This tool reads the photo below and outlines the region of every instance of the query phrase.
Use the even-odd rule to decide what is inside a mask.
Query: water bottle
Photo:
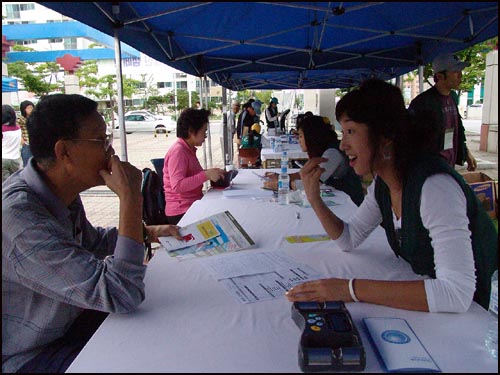
[[[490,319],[488,323],[488,329],[485,340],[485,345],[487,350],[493,358],[498,358],[498,269],[493,274],[491,281],[491,294],[489,308]]]
[[[289,160],[287,151],[282,151],[281,162],[281,171],[282,175],[283,173],[287,174],[287,172]]]
[[[283,151],[281,159],[281,166],[280,173],[278,179],[278,203],[284,205],[289,203],[290,179],[288,173],[288,156],[287,151]]]
[[[282,147],[281,140],[278,136],[275,141],[275,151],[273,152],[280,152],[282,151]]]
[[[281,205],[285,205],[289,204],[289,195],[290,187],[289,189],[290,179],[288,173],[280,173],[278,180],[278,203]]]
[[[271,137],[270,140],[270,146],[273,152],[276,152],[276,142],[274,137]]]

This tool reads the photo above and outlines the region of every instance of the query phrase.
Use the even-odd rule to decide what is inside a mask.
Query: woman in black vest
[[[498,266],[498,247],[497,234],[492,222],[463,178],[440,158],[436,150],[429,149],[438,133],[436,123],[430,114],[421,113],[418,119],[409,117],[399,88],[379,80],[371,79],[363,83],[360,88],[345,95],[336,106],[336,116],[342,127],[343,136],[340,148],[349,156],[350,164],[359,176],[370,173],[376,176],[362,204],[346,223],[334,214],[321,200],[318,180],[323,170],[319,166],[323,158],[310,159],[302,169],[301,174],[308,200],[329,235],[343,251],[353,250],[380,224],[384,227],[391,249],[411,265],[414,272],[424,276],[423,280],[399,281],[356,279],[323,279],[298,285],[287,293],[289,301],[318,301],[341,300],[348,302],[359,301],[410,310],[437,312],[466,312],[473,300],[488,309],[491,275]]]

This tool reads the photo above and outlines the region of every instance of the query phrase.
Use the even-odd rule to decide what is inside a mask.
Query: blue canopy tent
[[[498,2],[224,2],[40,2],[40,4],[111,35],[153,58],[186,73],[199,77],[208,77],[230,90],[259,89],[332,88],[350,87],[369,77],[393,78],[418,68],[442,52],[455,52],[498,35]]]
[[[18,83],[17,79],[5,76],[2,76],[2,92],[18,92]]]
[[[457,51],[498,35],[498,3],[493,2],[298,2],[91,2],[39,2],[45,6],[111,35],[118,31],[120,40],[153,58],[186,73],[200,77],[207,75],[223,86],[232,90],[246,89],[245,83],[237,74],[293,71],[296,78],[280,84],[279,88],[299,88],[302,76],[307,72],[310,88],[314,88],[315,75],[308,72],[317,70],[326,72],[318,75],[318,86],[325,87],[324,75],[330,71],[335,78],[340,70],[365,69],[364,75],[354,74],[353,79],[372,74],[372,70],[379,70],[393,77],[415,69],[420,65],[429,62],[439,53]],[[345,87],[343,81],[333,79],[329,88]]]

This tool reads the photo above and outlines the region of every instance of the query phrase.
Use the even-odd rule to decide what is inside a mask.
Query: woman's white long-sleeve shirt
[[[466,212],[466,198],[458,183],[450,176],[446,174],[436,174],[426,179],[423,185],[420,200],[420,213],[424,227],[428,229],[434,251],[434,259],[436,275],[435,279],[429,278],[424,280],[426,296],[430,312],[464,312],[468,310],[474,296],[476,278],[469,222]],[[382,221],[382,215],[374,194],[375,180],[369,187],[364,201],[349,221],[344,226],[344,231],[336,241],[341,250],[350,251],[360,245],[363,241]],[[401,228],[401,222],[393,213],[394,225],[395,229]]]

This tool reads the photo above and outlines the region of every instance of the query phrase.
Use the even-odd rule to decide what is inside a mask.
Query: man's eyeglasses
[[[98,142],[102,142],[104,147],[104,151],[107,152],[112,145],[113,139],[113,134],[109,133],[111,134],[107,134],[105,139],[68,139],[71,141],[83,141]]]

